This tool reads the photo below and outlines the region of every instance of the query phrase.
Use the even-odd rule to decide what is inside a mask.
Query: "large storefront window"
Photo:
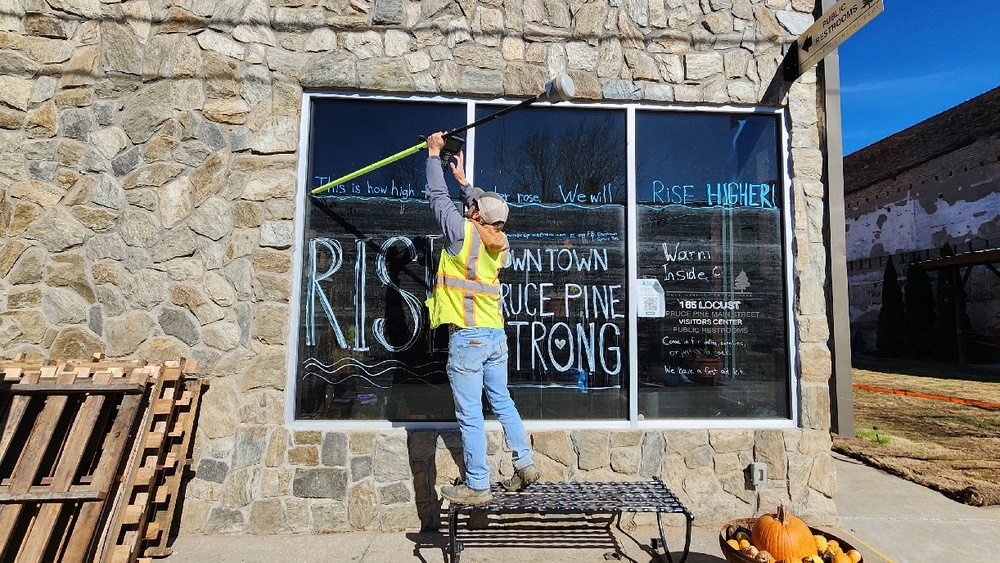
[[[638,312],[639,412],[644,418],[692,418],[715,417],[748,418],[790,417],[786,297],[783,271],[782,194],[778,119],[773,115],[682,114],[658,112],[636,112],[637,265],[640,290],[650,297]]]
[[[624,106],[532,105],[469,131],[465,149],[468,175],[475,185],[502,194],[512,208],[507,230],[514,262],[501,274],[501,295],[510,349],[510,390],[525,420],[610,420],[689,418],[791,418],[784,233],[784,190],[780,114],[682,112]],[[300,295],[295,363],[295,419],[398,421],[452,421],[455,413],[445,373],[447,333],[429,330],[425,306],[443,242],[423,194],[425,150],[314,196],[303,194]],[[501,105],[455,100],[311,96],[305,192],[417,142],[418,136],[454,128],[497,111]],[[707,367],[688,368],[702,355],[719,357]],[[452,196],[459,189],[448,172]]]

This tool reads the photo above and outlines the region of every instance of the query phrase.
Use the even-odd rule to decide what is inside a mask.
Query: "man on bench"
[[[514,476],[500,484],[508,491],[517,491],[538,480],[541,474],[532,461],[522,421],[507,388],[508,345],[500,303],[499,270],[510,263],[510,251],[507,237],[502,231],[510,210],[503,198],[494,192],[486,192],[467,183],[463,155],[454,145],[456,138],[447,139],[439,132],[427,138],[426,191],[432,212],[442,230],[445,240],[431,298],[427,300],[431,329],[448,323],[450,332],[447,368],[463,445],[463,456],[466,472],[464,484],[442,486],[441,495],[453,503],[478,506],[489,504],[493,500],[486,450],[487,443],[483,407],[481,399],[484,387],[493,410],[503,427],[508,445],[513,453]],[[443,170],[448,166],[461,186],[461,196],[467,209],[463,217],[449,197]]]

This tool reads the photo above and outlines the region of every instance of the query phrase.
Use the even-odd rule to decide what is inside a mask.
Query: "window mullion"
[[[629,424],[636,428],[639,418],[638,368],[637,321],[637,283],[638,270],[636,262],[638,254],[637,236],[636,189],[635,120],[635,105],[629,105],[626,110],[626,157],[627,163],[626,186],[627,193],[626,216],[626,265],[629,308],[628,325],[628,355],[629,375],[628,379],[629,415]]]

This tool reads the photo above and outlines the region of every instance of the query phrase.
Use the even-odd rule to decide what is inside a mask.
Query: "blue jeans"
[[[466,486],[475,489],[485,489],[490,487],[490,472],[487,462],[487,444],[482,401],[482,392],[484,388],[491,406],[503,428],[508,446],[513,451],[513,465],[517,470],[532,464],[531,458],[522,421],[507,388],[507,373],[508,351],[507,338],[504,329],[488,328],[467,328],[455,330],[450,337],[447,372],[453,393],[456,414],[462,438],[464,463],[466,467]]]

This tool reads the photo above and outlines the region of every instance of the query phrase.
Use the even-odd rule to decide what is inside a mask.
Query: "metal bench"
[[[654,537],[652,548],[662,547],[667,561],[674,563],[665,539],[662,518],[662,514],[684,514],[686,521],[685,545],[679,563],[684,563],[689,553],[694,516],[657,477],[650,481],[628,482],[537,482],[520,492],[508,493],[497,484],[492,485],[493,499],[488,505],[478,506],[450,504],[448,516],[449,539],[448,548],[451,563],[458,563],[464,546],[457,536],[458,514],[478,511],[501,514],[601,514],[620,515],[625,512],[655,512],[659,531],[659,547]]]

